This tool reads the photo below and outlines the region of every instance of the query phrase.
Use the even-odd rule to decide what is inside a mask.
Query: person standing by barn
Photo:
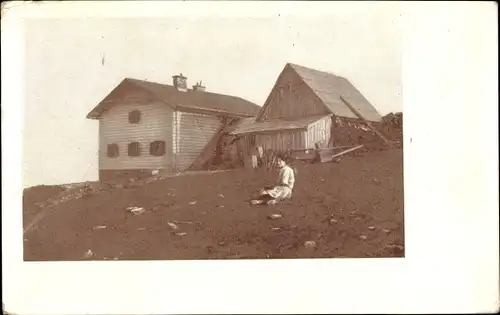
[[[284,156],[280,155],[276,155],[276,161],[279,168],[278,180],[277,185],[272,187],[268,187],[261,189],[259,197],[250,201],[251,205],[268,204],[274,204],[280,201],[291,198],[295,182],[295,173],[293,169],[286,163]]]

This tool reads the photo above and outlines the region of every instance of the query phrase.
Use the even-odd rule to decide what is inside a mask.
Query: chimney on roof
[[[187,78],[180,73],[179,75],[174,75],[173,78],[173,84],[176,89],[180,91],[186,92],[187,90]]]
[[[196,83],[197,84],[192,86],[193,90],[194,91],[198,91],[202,92],[205,91],[206,87],[202,85],[202,81],[200,81]]]

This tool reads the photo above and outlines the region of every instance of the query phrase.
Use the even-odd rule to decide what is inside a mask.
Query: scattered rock
[[[140,227],[142,228],[138,228],[135,230],[142,231],[147,229]]]
[[[129,207],[128,206],[127,211],[130,212],[135,215],[139,215],[145,212],[145,209],[141,207]]]
[[[404,246],[396,244],[389,244],[384,246],[387,247],[385,248],[392,249],[403,250],[404,248]]]
[[[223,194],[219,194],[219,197],[224,198],[224,195]]]
[[[268,218],[274,220],[279,219],[283,217],[281,214],[272,214],[268,216]]]
[[[334,224],[338,222],[337,220],[332,218],[332,220],[331,218],[329,222],[332,224]]]
[[[192,201],[188,203],[191,205],[193,205],[197,203],[197,201]]]
[[[171,229],[172,228],[173,230],[177,230],[178,229],[178,225],[174,224],[176,223],[171,222],[167,222],[167,223]]]
[[[366,240],[367,238],[367,236],[365,235],[361,235],[358,237],[362,240]]]
[[[386,233],[391,233],[391,230],[387,229],[383,229],[382,231]]]
[[[101,226],[96,226],[92,229],[96,230],[100,229],[104,229],[107,227],[104,225],[99,225]]]
[[[175,233],[175,235],[180,236],[184,236],[188,234],[185,232],[177,232],[179,233]]]
[[[283,229],[280,227],[274,227],[273,226],[272,231],[278,231]]]
[[[154,176],[155,175],[157,175],[159,174],[159,170],[154,170],[150,173]]]
[[[305,247],[308,248],[315,248],[317,245],[315,241],[306,241],[304,244]]]
[[[96,255],[94,254],[96,253],[92,252],[93,251],[89,249],[84,255],[84,258],[90,258],[94,256]]]
[[[369,225],[368,230],[375,230],[375,227],[374,226],[370,226]]]
[[[222,247],[223,246],[225,245],[225,242],[223,241],[221,241],[217,244]]]
[[[381,182],[379,179],[375,178],[373,178],[373,182],[376,184],[380,184]]]
[[[180,224],[191,224],[194,222],[188,221],[172,221],[173,223]]]

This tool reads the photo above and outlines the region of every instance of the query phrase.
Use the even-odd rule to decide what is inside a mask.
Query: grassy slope
[[[168,178],[137,187],[123,188],[110,188],[83,199],[72,200],[57,206],[31,231],[25,237],[25,260],[80,260],[89,248],[95,253],[94,259],[158,259],[277,258],[402,256],[404,251],[385,247],[391,244],[403,244],[403,198],[402,149],[368,153],[363,156],[345,158],[338,164],[331,163],[298,165],[297,184],[292,200],[275,206],[265,207],[251,206],[245,201],[262,186],[275,183],[275,173],[264,171],[255,172],[239,170],[213,174]],[[178,232],[188,233],[183,236],[176,236],[168,225],[168,221],[190,221],[192,224],[180,223]],[[128,206],[138,206],[146,208],[145,214],[135,216],[125,211]],[[25,215],[33,212],[32,197],[25,199]],[[306,240],[314,240],[317,245],[313,250],[302,246]],[[270,221],[267,216],[271,213],[282,213],[284,218]],[[100,225],[106,225],[104,229],[93,229]],[[337,222],[330,222],[333,217]]]

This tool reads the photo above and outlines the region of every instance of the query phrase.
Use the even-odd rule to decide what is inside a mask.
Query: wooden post
[[[333,116],[332,114],[331,119],[330,134],[330,138],[328,143],[327,146],[330,147],[334,146],[334,141],[336,126],[336,116]]]
[[[257,156],[254,154],[250,154],[252,155],[248,155],[245,160],[245,168],[254,169],[258,168],[257,167]]]
[[[340,97],[340,98],[349,108],[358,118],[365,122],[370,129],[378,136],[391,148],[393,148],[393,146],[390,141],[383,136],[376,128],[359,113],[350,103],[341,96]]]

